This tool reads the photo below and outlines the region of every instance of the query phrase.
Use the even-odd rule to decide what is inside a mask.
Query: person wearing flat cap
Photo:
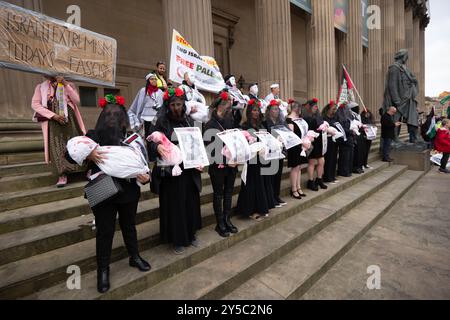
[[[146,138],[149,135],[153,124],[156,123],[156,119],[158,111],[163,106],[163,91],[157,87],[158,78],[155,73],[151,73],[146,76],[146,86],[141,89],[138,93],[128,112],[131,129],[137,132],[144,128]]]

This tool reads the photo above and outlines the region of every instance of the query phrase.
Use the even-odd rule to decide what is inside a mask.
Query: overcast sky
[[[430,0],[431,21],[426,31],[426,96],[437,96],[444,91],[450,91],[450,20],[449,16],[450,10],[450,0]]]

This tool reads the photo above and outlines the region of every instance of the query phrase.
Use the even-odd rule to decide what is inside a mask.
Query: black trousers
[[[361,169],[363,165],[364,159],[363,161],[365,145],[364,137],[361,135],[355,137],[355,141],[353,157],[353,169]]]
[[[441,162],[441,169],[446,169],[447,167],[448,162],[450,157],[450,153],[443,153],[443,156]]]
[[[217,217],[221,217],[223,215],[230,215],[232,210],[232,199],[234,188],[235,181],[237,173],[237,168],[232,168],[227,166],[223,169],[218,169],[216,165],[212,165],[209,170],[209,174],[211,179],[213,190],[213,205],[214,211]]]
[[[339,151],[338,170],[338,174],[339,176],[348,177],[352,175],[353,161],[353,156],[354,148],[353,141],[348,141],[339,145]]]
[[[284,159],[279,159],[281,160],[273,160],[275,161],[279,161],[279,165],[278,172],[274,175],[272,177],[272,183],[275,199],[276,200],[278,200],[280,198],[281,190],[281,184],[283,169],[284,163]]]
[[[370,140],[365,139],[364,141],[363,158],[363,164],[364,166],[368,166],[368,159],[370,152],[372,144],[372,141]]]
[[[116,220],[117,212],[119,215],[119,222],[123,237],[129,256],[134,256],[139,254],[136,227],[136,221],[135,221],[138,205],[138,201],[134,202],[121,204],[113,201],[108,201],[108,203],[99,205],[93,209],[95,217],[96,229],[96,246],[97,264],[98,268],[103,269],[108,267],[110,263],[113,242],[116,226]]]
[[[323,178],[324,182],[333,182],[336,180],[336,176],[338,160],[338,144],[331,139],[333,138],[329,138],[328,141],[328,145],[327,152],[325,155],[325,159],[324,174]]]

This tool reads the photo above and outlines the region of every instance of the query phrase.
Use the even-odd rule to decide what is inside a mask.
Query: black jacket
[[[396,127],[392,116],[387,113],[386,113],[382,116],[381,120],[382,132],[382,138],[385,139],[395,139],[395,127]]]
[[[171,136],[174,136],[174,128],[194,127],[193,120],[186,116],[184,116],[182,121],[174,121],[168,117],[167,113],[163,113],[158,119],[152,131],[152,132],[162,132],[170,141],[176,145],[178,145],[178,141],[173,141]],[[165,177],[171,177],[173,166],[163,168],[156,165],[153,170],[152,173],[151,189],[154,194],[159,194],[160,184]],[[195,169],[184,170],[183,165],[180,165],[181,169],[183,170],[183,174],[189,174],[192,178],[199,192],[202,190],[201,175],[199,171]],[[150,141],[149,146],[149,157],[150,161],[156,161],[159,156],[157,149],[159,144]]]

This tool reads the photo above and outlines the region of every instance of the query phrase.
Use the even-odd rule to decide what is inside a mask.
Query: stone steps
[[[392,166],[354,186],[322,201],[318,204],[300,212],[284,221],[274,225],[270,228],[245,240],[238,244],[221,252],[198,264],[131,297],[131,299],[144,300],[177,300],[220,299],[237,287],[243,282],[250,279],[256,274],[279,260],[294,249],[320,232],[329,225],[338,219],[375,192],[394,180],[406,171],[406,167]],[[203,276],[208,273],[208,278]],[[280,275],[285,275],[281,271]]]
[[[350,178],[343,178],[339,184],[330,186],[329,190],[313,193],[308,193],[308,197],[301,201],[290,199],[287,207],[271,211],[271,218],[259,223],[249,220],[235,219],[237,225],[242,230],[238,234],[227,239],[221,239],[214,231],[214,225],[207,225],[199,233],[199,238],[202,243],[202,247],[198,249],[189,248],[187,254],[183,256],[177,256],[173,254],[170,247],[166,245],[158,245],[159,221],[155,220],[138,226],[138,233],[141,239],[146,238],[141,244],[142,256],[150,259],[154,269],[149,274],[142,274],[126,266],[127,262],[126,255],[124,251],[121,237],[116,233],[115,248],[113,261],[118,261],[111,265],[112,271],[113,290],[107,295],[100,297],[95,288],[95,239],[88,240],[89,244],[81,243],[59,249],[8,264],[0,267],[0,279],[5,279],[0,285],[0,297],[9,298],[16,298],[31,294],[27,299],[78,299],[123,298],[129,297],[134,293],[140,292],[146,289],[148,284],[154,284],[167,279],[172,275],[179,273],[250,237],[275,225],[331,196],[335,195],[366,179],[373,177],[383,170],[390,170],[387,163],[376,162],[373,169],[362,175],[356,175]],[[65,280],[67,276],[64,269],[71,264],[80,265],[82,272],[82,290],[68,291],[65,287]],[[154,233],[153,244],[145,251],[145,244],[152,243],[152,236],[148,233]],[[289,182],[284,179],[283,184],[284,189],[288,191]],[[25,266],[37,265],[35,273]],[[209,203],[209,214],[212,219],[212,207]],[[207,207],[202,207],[204,218]],[[52,287],[48,287],[58,282],[62,282]]]
[[[29,163],[25,163],[9,165],[4,165],[0,166],[0,177],[6,177],[33,174],[46,172],[50,172],[48,165],[44,162],[33,162]]]
[[[408,171],[397,179],[351,210],[344,216],[329,226],[259,273],[253,274],[249,280],[223,298],[227,300],[248,300],[299,299],[373,226],[423,175],[423,172]],[[374,262],[367,261],[367,267]]]

